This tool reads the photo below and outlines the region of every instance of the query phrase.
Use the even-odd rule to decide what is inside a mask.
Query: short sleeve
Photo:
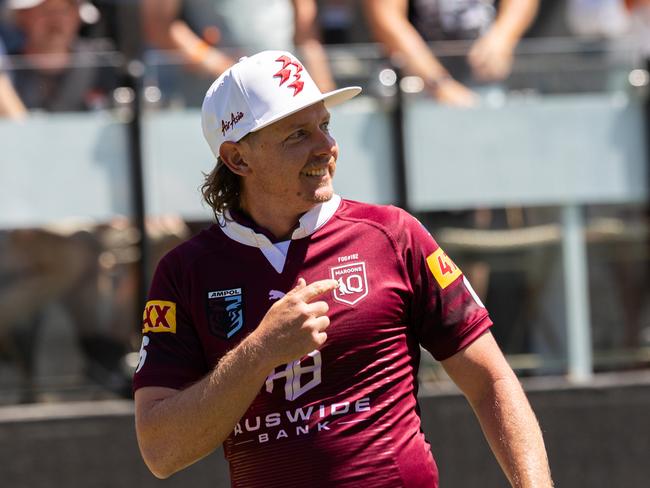
[[[402,223],[399,227],[402,231],[397,238],[413,292],[411,306],[412,326],[420,344],[438,360],[446,359],[470,344],[492,325],[488,313],[465,276],[419,221],[405,212],[401,212]]]
[[[158,266],[154,275],[142,319],[142,341],[138,364],[134,373],[133,390],[148,386],[158,386],[181,389],[201,379],[209,371],[201,344],[186,304],[187,300],[182,289],[182,267],[176,262],[173,253],[165,256]]]

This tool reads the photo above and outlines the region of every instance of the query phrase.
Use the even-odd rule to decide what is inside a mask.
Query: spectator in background
[[[88,224],[53,222],[42,228],[0,229],[0,348],[15,352],[9,357],[21,368],[25,381],[23,402],[36,399],[31,387],[38,333],[52,303],[60,304],[74,327],[80,351],[84,357],[85,376],[119,395],[128,395],[131,381],[123,360],[132,347],[122,332],[125,326],[101,327],[109,320],[101,317],[101,298],[100,281],[107,281],[100,266],[100,257],[113,249],[106,246],[104,236],[108,233],[115,234],[121,231],[112,223],[92,223]],[[118,82],[117,74],[110,66],[111,44],[104,40],[79,38],[83,8],[88,12],[89,4],[76,0],[7,0],[11,22],[19,34],[20,41],[10,53],[16,55],[12,65],[16,90],[28,110],[65,111],[86,111],[107,107]],[[115,303],[114,308],[123,308],[125,304]],[[48,183],[36,181],[35,185]],[[54,161],[60,165],[66,161]]]
[[[646,72],[650,72],[650,0],[626,0],[626,5],[630,13],[631,19],[631,31],[645,61]],[[640,317],[644,312],[646,317],[650,317],[650,271],[646,265],[644,274],[645,292],[641,300],[641,308]],[[647,97],[645,103],[646,141],[650,141],[650,97]],[[642,333],[643,340],[645,345],[650,345],[650,321],[648,318],[645,323],[645,329]],[[647,202],[645,212],[645,225],[650,228],[650,202]],[[648,166],[648,184],[650,187],[650,163]],[[650,257],[650,246],[647,253]],[[650,245],[650,238],[646,242]]]
[[[326,91],[334,87],[325,52],[319,39],[319,29],[316,22],[317,8],[315,0],[269,0],[264,2],[263,9],[257,0],[142,0],[142,22],[146,39],[150,45],[158,49],[179,51],[185,61],[213,79],[235,63],[237,58],[263,49],[299,50],[307,68],[321,90]]]
[[[483,82],[490,82],[503,79],[509,75],[512,66],[514,49],[522,36],[533,21],[539,5],[539,0],[501,0],[496,18],[491,2],[474,0],[362,0],[369,24],[377,40],[383,43],[389,54],[400,59],[406,71],[421,78],[428,93],[441,103],[458,106],[472,106],[478,103],[478,95],[466,85],[467,81],[462,79],[432,53],[426,42],[449,40],[475,40],[467,56],[470,74],[467,78]]]
[[[362,43],[367,44],[373,42],[373,40],[367,25],[361,3],[356,0],[317,0],[319,23],[323,42],[328,45],[337,44],[349,44]]]
[[[645,58],[649,69],[650,67],[650,0],[625,0],[625,5],[629,13],[630,19],[630,31],[638,46],[641,51],[641,55]]]
[[[415,75],[422,79],[425,92],[441,104],[460,107],[474,107],[481,101],[477,90],[480,86],[503,80],[510,75],[516,46],[535,18],[539,7],[539,0],[502,0],[497,2],[486,0],[364,0],[362,4],[371,31],[387,52],[400,66],[406,74]],[[503,316],[511,317],[514,309],[511,303],[513,292],[521,289],[520,283],[523,277],[494,272],[487,261],[480,258],[466,260],[463,267],[479,296],[486,301],[497,318],[495,335],[500,343],[502,334],[507,334],[509,320],[502,320]],[[417,215],[427,228],[437,231],[443,227],[481,229],[521,227],[525,221],[520,208],[498,209],[479,208],[470,210],[429,212]],[[427,43],[437,41],[464,41],[472,41],[466,56],[438,58]],[[500,305],[505,300],[507,307]]]
[[[106,39],[83,39],[79,37],[81,22],[80,10],[87,5],[77,0],[9,0],[8,5],[12,13],[13,22],[22,35],[22,43],[14,54],[22,55],[20,65],[16,66],[14,82],[19,95],[29,109],[43,109],[49,111],[73,111],[105,108],[109,103],[112,91],[117,85],[117,77],[109,57],[112,47]]]
[[[648,94],[648,72],[650,68],[650,0],[604,0],[593,5],[585,0],[570,0],[567,12],[568,21],[574,34],[582,38],[613,40],[628,37],[636,49],[638,68],[629,74],[627,81],[641,91],[644,100],[646,147],[650,141],[650,98]],[[646,248],[640,258],[590,264],[590,277],[599,273],[615,280],[615,286],[609,285],[601,292],[611,296],[613,290],[623,316],[616,315],[609,320],[624,323],[623,347],[632,348],[647,346],[650,342],[650,267],[647,262],[650,255],[650,242],[646,233],[641,242]],[[587,207],[586,214],[590,223],[610,220],[619,223],[620,228],[650,229],[650,203],[646,201],[645,206],[603,207],[595,205]],[[593,323],[593,347],[606,347],[620,339],[611,328]],[[625,249],[619,242],[611,243],[612,253]],[[650,179],[650,167],[646,156],[647,175]],[[603,300],[595,299],[594,306],[599,306]],[[592,288],[594,282],[599,283],[597,279],[592,278]],[[600,311],[599,318],[606,314]],[[627,251],[626,257],[633,254]]]
[[[5,49],[1,39],[0,40],[0,117],[16,118],[20,118],[24,116],[26,112],[24,105],[16,93],[11,81],[8,75],[5,71]]]
[[[566,14],[568,27],[572,34],[585,38],[593,37],[612,38],[616,38],[622,36],[628,31],[629,21],[625,8],[627,1],[619,0],[602,0],[598,1],[588,0],[568,0],[566,7]]]

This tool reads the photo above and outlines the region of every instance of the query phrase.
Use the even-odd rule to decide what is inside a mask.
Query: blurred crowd
[[[325,47],[343,44],[379,43],[386,58],[406,74],[417,76],[425,92],[441,103],[458,106],[471,106],[478,103],[480,88],[504,80],[511,71],[515,49],[522,37],[541,37],[574,36],[586,38],[616,38],[632,33],[647,50],[650,18],[648,0],[495,0],[275,0],[264,2],[264,7],[252,0],[141,0],[137,2],[119,2],[112,0],[6,0],[0,2],[0,114],[19,118],[32,109],[54,111],[98,109],[113,103],[113,91],[124,81],[120,69],[124,67],[113,55],[119,52],[129,59],[135,57],[184,64],[191,75],[214,79],[241,56],[264,49],[288,49],[297,51],[323,91],[336,85]],[[467,41],[467,55],[440,57],[429,46],[437,41]],[[164,73],[158,80],[163,88],[189,84],[188,90],[196,89],[182,74]]]
[[[380,57],[428,98],[446,106],[469,107],[479,105],[485,94],[498,90],[511,73],[518,45],[524,37],[574,37],[586,39],[631,39],[650,57],[650,0],[264,0],[143,0],[131,2],[112,0],[0,0],[0,117],[21,120],[33,113],[90,111],[108,109],[120,103],[120,89],[129,84],[133,58],[144,61],[148,83],[155,87],[149,100],[172,106],[180,100],[186,105],[199,104],[209,83],[241,56],[265,49],[285,49],[297,52],[323,92],[335,88],[343,75],[327,53],[347,45],[376,46]],[[33,400],[32,381],[38,335],[52,302],[73,322],[87,377],[119,395],[129,396],[130,371],[127,359],[138,339],[134,318],[138,235],[124,219],[87,225],[53,225],[46,228],[0,229],[0,359],[17,366],[26,385],[21,401]],[[433,213],[419,216],[429,227],[516,228],[533,222],[521,208],[503,209],[474,209],[463,212]],[[149,219],[146,224],[152,243],[149,270],[162,254],[194,232],[193,224],[172,215],[163,219]],[[514,313],[512,289],[491,297],[495,277],[480,259],[467,262],[465,270],[490,309],[505,315]],[[462,54],[442,55],[434,48],[441,42],[457,42]],[[629,307],[637,314],[644,296],[637,293]],[[111,312],[101,311],[109,295]],[[502,283],[518,286],[510,275]]]
[[[145,0],[126,2],[110,0],[3,0],[0,21],[0,73],[0,114],[18,118],[28,109],[55,111],[103,108],[112,102],[112,91],[121,83],[120,64],[108,56],[118,51],[128,58],[154,59],[158,56],[173,56],[175,63],[183,64],[189,73],[212,80],[243,55],[265,49],[290,49],[298,52],[322,90],[330,90],[337,83],[327,58],[326,46],[377,42],[382,46],[384,55],[406,74],[418,77],[423,90],[441,103],[459,106],[473,106],[480,100],[475,88],[502,80],[509,75],[518,43],[524,37],[542,37],[573,36],[585,38],[615,38],[632,34],[646,50],[650,28],[649,2],[645,0],[546,0],[382,0],[274,0],[264,3],[264,9],[252,0]],[[468,41],[466,56],[440,58],[430,44],[441,41]],[[159,82],[166,86],[184,85],[183,75],[166,73]]]

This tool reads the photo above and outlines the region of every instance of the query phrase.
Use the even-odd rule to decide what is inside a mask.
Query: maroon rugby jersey
[[[421,428],[417,400],[417,371],[421,345],[441,361],[471,343],[492,324],[487,313],[462,274],[418,221],[401,209],[346,201],[336,197],[304,214],[289,243],[274,245],[266,236],[233,221],[211,227],[169,253],[158,266],[143,319],[143,343],[133,388],[151,386],[182,388],[204,377],[227,351],[231,349],[256,327],[272,303],[293,287],[300,276],[309,283],[329,277],[339,280],[339,288],[320,298],[328,302],[331,323],[325,345],[300,360],[276,368],[224,444],[234,487],[437,487],[438,472]]]

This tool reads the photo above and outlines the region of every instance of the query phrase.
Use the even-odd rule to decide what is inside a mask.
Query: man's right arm
[[[165,478],[206,456],[223,443],[255,398],[269,373],[278,365],[297,359],[321,346],[327,338],[325,330],[329,325],[327,302],[313,300],[337,287],[336,280],[321,280],[308,285],[300,278],[298,285],[272,306],[256,329],[236,347],[224,356],[210,373],[200,381],[183,390],[151,386],[138,389],[135,394],[136,431],[141,452],[145,462],[155,476]]]
[[[144,387],[135,392],[136,428],[140,448],[144,461],[155,476],[165,478],[202,458],[222,444],[258,393],[268,373],[273,369],[259,340],[252,334],[224,357],[210,374],[184,391],[160,387]]]

